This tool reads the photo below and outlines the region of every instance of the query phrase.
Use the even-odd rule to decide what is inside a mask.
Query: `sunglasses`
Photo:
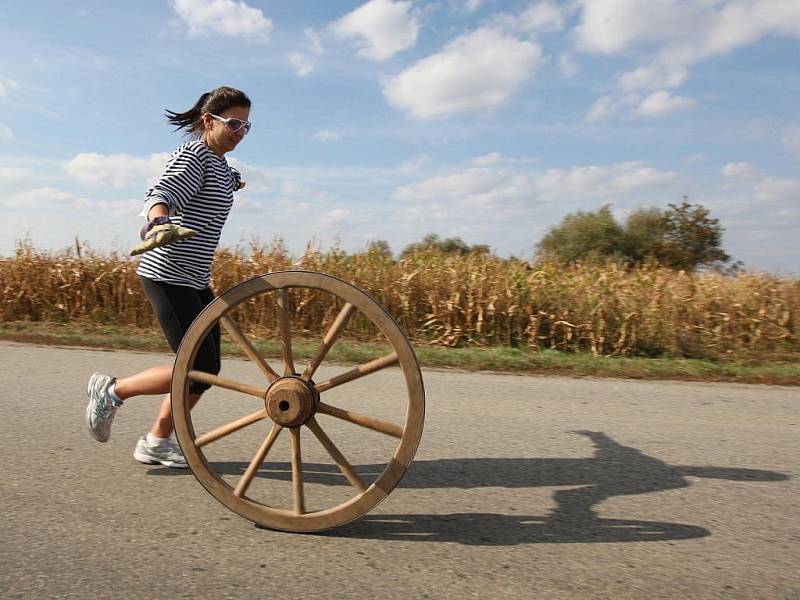
[[[208,114],[214,119],[223,123],[228,131],[232,132],[236,132],[243,128],[245,129],[245,134],[249,133],[252,125],[251,121],[245,121],[234,118],[225,118],[209,113]]]

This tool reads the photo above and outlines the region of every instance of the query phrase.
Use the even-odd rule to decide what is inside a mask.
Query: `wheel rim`
[[[420,370],[412,348],[399,326],[385,309],[362,290],[336,277],[308,271],[284,271],[256,277],[228,290],[206,307],[187,332],[176,356],[172,385],[172,407],[176,435],[193,474],[211,495],[235,513],[265,527],[288,531],[317,531],[341,525],[364,515],[386,497],[399,482],[412,461],[420,441],[424,417],[424,392]],[[327,404],[324,397],[327,391],[380,370],[399,363],[405,384],[406,411],[404,424],[389,422]],[[293,288],[321,289],[346,303],[301,375],[295,372],[289,318],[288,293]],[[319,424],[315,414],[322,414],[400,439],[399,443],[385,468],[370,485],[366,485]],[[314,383],[313,376],[355,311],[359,311],[386,337],[393,351],[387,355],[365,363],[320,383]],[[354,496],[346,501],[322,510],[305,512],[301,444],[301,432],[310,431],[332,459],[354,490]],[[263,388],[247,385],[191,369],[201,342],[217,323],[222,323],[252,361],[260,368],[267,384]],[[263,399],[262,409],[198,436],[195,431],[188,400],[189,384],[193,379]],[[257,352],[248,338],[229,317],[236,307],[249,299],[275,292],[279,309],[284,376],[279,375]],[[235,487],[226,482],[208,463],[202,447],[261,420],[272,421],[272,428]],[[270,506],[247,497],[247,489],[283,429],[289,429],[291,440],[293,503],[291,509]]]

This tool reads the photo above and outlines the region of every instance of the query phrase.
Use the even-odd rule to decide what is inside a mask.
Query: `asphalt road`
[[[170,359],[166,355],[69,349],[0,342],[0,428],[3,465],[0,474],[0,598],[425,598],[800,598],[800,391],[790,387],[537,377],[426,371],[427,410],[425,434],[413,466],[396,490],[370,514],[344,527],[320,534],[289,534],[260,529],[223,507],[186,471],[141,465],[130,456],[137,437],[148,428],[158,406],[155,398],[130,399],[120,412],[107,445],[93,441],[83,426],[86,378],[95,370],[122,376]],[[392,414],[400,372],[391,368],[353,383],[333,400]],[[330,433],[364,474],[380,469],[382,445],[345,423]],[[308,496],[322,502],[349,489],[321,453],[307,478]],[[255,452],[246,430],[230,437],[218,463],[236,478]],[[278,448],[258,476],[259,485],[289,486],[288,458]],[[217,411],[244,399],[208,396],[197,409],[198,419],[218,420]],[[246,379],[259,374],[251,363],[229,360],[223,373]]]

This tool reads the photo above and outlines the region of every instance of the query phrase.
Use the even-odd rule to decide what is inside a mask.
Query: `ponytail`
[[[185,112],[180,113],[167,109],[165,114],[169,123],[176,126],[174,132],[185,128],[187,136],[198,138],[202,137],[203,129],[202,116],[208,112],[218,114],[232,107],[237,106],[248,108],[251,106],[251,101],[244,93],[236,89],[224,86],[202,94],[192,108]]]

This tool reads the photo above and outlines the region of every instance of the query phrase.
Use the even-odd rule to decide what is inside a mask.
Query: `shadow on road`
[[[334,537],[415,541],[455,542],[467,545],[512,545],[536,543],[581,543],[658,541],[688,539],[707,536],[711,533],[703,527],[676,523],[598,518],[594,516],[587,518],[565,514],[542,516],[516,516],[487,513],[458,513],[443,515],[409,515],[365,516],[360,520],[340,528],[319,534]]]
[[[555,508],[548,516],[481,513],[460,513],[444,515],[406,515],[366,516],[354,523],[319,535],[380,539],[456,542],[473,545],[512,545],[528,543],[570,543],[656,541],[696,538],[711,535],[708,530],[699,526],[676,523],[599,518],[593,508],[610,497],[665,491],[690,486],[686,476],[753,482],[785,481],[789,476],[777,472],[739,468],[671,465],[631,447],[621,445],[602,432],[578,431],[572,433],[588,437],[596,447],[593,458],[480,458],[425,460],[415,461],[401,483],[401,487],[421,489],[442,488],[478,488],[487,487],[518,488],[552,486],[577,486],[573,488],[554,492]],[[327,485],[349,485],[334,464],[304,464],[306,482]],[[291,481],[291,463],[267,462],[259,472],[259,477]],[[245,462],[217,462],[210,465],[219,474],[242,475],[247,467]],[[374,479],[386,465],[359,465],[355,467],[365,480]],[[155,475],[176,475],[183,472],[172,469],[156,469],[149,472]]]

